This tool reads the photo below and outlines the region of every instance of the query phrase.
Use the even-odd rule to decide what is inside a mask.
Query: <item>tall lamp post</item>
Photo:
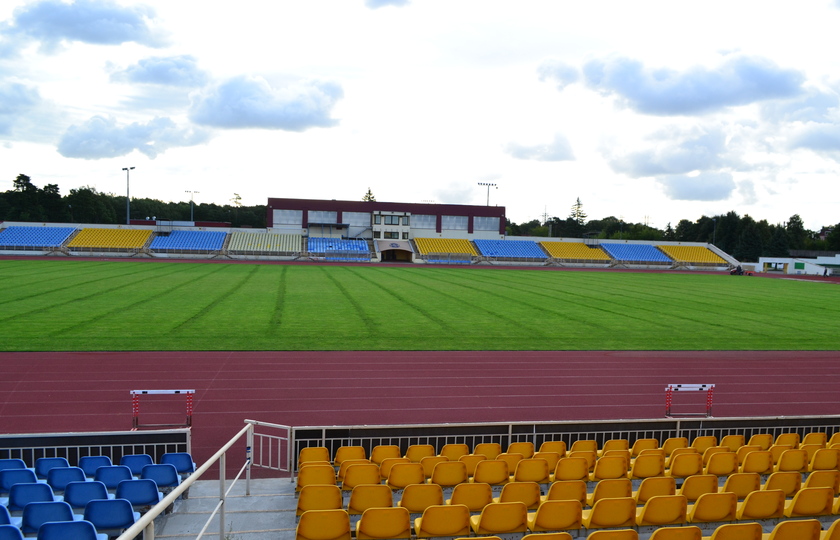
[[[130,226],[130,209],[129,186],[129,178],[130,170],[136,169],[134,167],[130,167],[121,169],[126,172],[127,191],[126,202],[126,224]]]
[[[713,218],[713,222],[714,226],[713,231],[713,245],[717,246],[716,245],[716,223],[717,219],[715,218]]]
[[[194,221],[194,204],[193,200],[194,198],[194,194],[197,194],[201,192],[197,191],[185,190],[185,193],[189,193],[191,194],[190,207],[190,221]]]
[[[496,187],[498,190],[497,184],[493,183],[489,183],[479,182],[478,183],[479,186],[486,186],[487,188],[487,206],[489,206],[489,195],[490,187]]]

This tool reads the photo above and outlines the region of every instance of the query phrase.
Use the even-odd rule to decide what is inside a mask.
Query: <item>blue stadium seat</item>
[[[36,460],[35,465],[35,470],[36,476],[40,479],[46,479],[49,470],[56,467],[70,467],[67,459],[60,457],[44,457]]]
[[[173,465],[180,476],[184,478],[195,472],[196,466],[190,454],[186,452],[176,452],[174,453],[166,453],[161,456],[160,463]]]
[[[472,241],[478,249],[480,254],[487,257],[514,258],[547,259],[546,255],[538,245],[533,241],[499,240],[486,240],[482,239]]]
[[[159,488],[166,492],[179,485],[181,480],[175,466],[168,464],[152,464],[143,467],[140,478],[153,480]]]
[[[0,525],[11,524],[11,517],[5,505],[0,505]]]
[[[218,251],[222,249],[227,233],[222,231],[173,231],[167,236],[157,236],[151,241],[150,249],[155,250],[202,251]]]
[[[144,466],[154,464],[152,457],[147,454],[132,454],[122,456],[120,460],[120,465],[126,466],[130,469],[133,476],[138,478]]]
[[[109,466],[114,465],[108,456],[84,456],[79,458],[78,465],[85,473],[86,477],[91,478],[95,476],[96,469],[103,466]]]
[[[669,264],[673,262],[670,258],[654,246],[645,244],[600,243],[600,246],[615,260],[628,262],[651,263]]]
[[[116,490],[116,489],[121,481],[134,479],[130,467],[123,465],[116,465],[112,466],[105,466],[97,469],[94,478],[95,481],[99,481],[103,483],[109,491]]]
[[[327,260],[346,260],[367,262],[371,259],[367,241],[359,239],[343,239],[331,238],[309,237],[307,244],[307,250],[311,253],[324,253]],[[330,257],[328,253],[333,251],[358,252],[358,257]]]
[[[11,486],[17,483],[36,483],[37,479],[35,473],[30,469],[9,469],[0,471],[0,494],[8,494]]]
[[[16,513],[21,513],[26,505],[32,502],[51,502],[55,500],[54,494],[52,489],[47,483],[20,483],[11,485],[7,507],[12,516]]]
[[[9,524],[0,525],[0,540],[23,540],[23,536],[21,530],[17,527],[13,525]]]
[[[65,540],[69,539],[78,540],[108,540],[108,534],[98,534],[93,524],[88,521],[66,521],[64,522],[49,522],[42,525],[38,531],[37,540]]]
[[[81,515],[74,515],[69,504],[62,501],[56,501],[52,502],[33,502],[26,505],[23,511],[21,529],[24,535],[31,535],[37,533],[40,527],[43,523],[55,521],[73,521],[77,519],[81,519]]]
[[[148,510],[148,508],[157,504],[162,500],[163,496],[154,480],[150,479],[138,479],[120,482],[117,488],[116,494],[116,498],[125,499],[131,503],[134,510],[142,512]]]
[[[10,459],[0,459],[0,471],[11,469],[25,469],[26,465],[24,461],[16,458]]]
[[[10,226],[0,231],[0,246],[7,248],[31,248],[60,247],[75,230],[75,228],[69,227],[42,227]]]
[[[114,498],[109,493],[104,483],[97,481],[83,481],[79,482],[71,482],[66,485],[63,498],[73,509],[84,509],[87,503],[92,500]],[[128,482],[133,482],[136,480],[132,480]]]
[[[89,521],[93,524],[98,533],[103,533],[116,536],[120,534],[126,529],[133,525],[140,516],[139,512],[134,512],[131,503],[125,499],[109,499],[107,500],[93,500],[88,503],[85,509],[84,516],[84,520]]]
[[[78,467],[56,467],[48,470],[47,482],[53,489],[54,493],[63,493],[66,485],[71,482],[85,481],[86,477],[84,471]]]

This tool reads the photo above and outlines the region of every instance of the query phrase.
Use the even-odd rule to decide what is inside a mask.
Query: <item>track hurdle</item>
[[[692,417],[697,416],[712,417],[712,403],[715,384],[668,384],[665,389],[665,416],[670,418],[678,415],[672,411],[673,398],[675,392],[689,392],[706,391],[705,412],[684,412],[677,414],[680,416]]]
[[[131,390],[130,392],[132,399],[132,431],[144,428],[178,428],[191,427],[192,424],[194,388],[187,390]],[[180,424],[141,424],[139,416],[140,414],[140,397],[145,395],[184,395],[186,399],[186,418],[184,423]]]

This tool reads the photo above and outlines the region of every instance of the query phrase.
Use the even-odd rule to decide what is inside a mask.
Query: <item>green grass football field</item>
[[[837,322],[840,318],[840,288],[822,283],[711,274],[525,270],[521,269],[250,264],[218,264],[52,259],[48,260],[0,260],[0,351],[191,350],[834,350],[838,348]]]

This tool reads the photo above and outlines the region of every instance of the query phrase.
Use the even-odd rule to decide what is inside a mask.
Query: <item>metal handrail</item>
[[[142,532],[144,540],[155,540],[154,519],[161,514],[214,464],[219,460],[220,464],[219,480],[220,484],[220,500],[213,511],[196,539],[199,540],[216,514],[219,513],[219,539],[224,540],[225,530],[225,501],[227,495],[244,470],[249,470],[251,459],[249,446],[245,462],[228,490],[225,490],[226,479],[225,470],[226,452],[244,435],[253,431],[253,425],[247,423],[244,427],[191,475],[119,536],[116,540],[131,540]]]

